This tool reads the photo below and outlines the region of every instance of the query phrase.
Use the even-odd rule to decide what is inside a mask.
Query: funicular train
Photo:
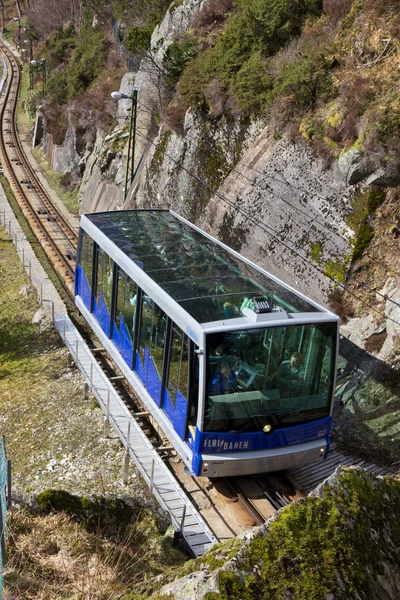
[[[216,477],[263,473],[323,460],[328,452],[338,347],[339,320],[335,315],[294,290],[171,211],[165,210],[130,210],[83,215],[81,221],[75,283],[75,303],[181,457],[190,473],[197,476]]]

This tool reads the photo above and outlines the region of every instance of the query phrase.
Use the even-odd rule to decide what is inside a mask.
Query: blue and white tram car
[[[216,477],[263,473],[323,460],[328,452],[338,346],[339,318],[169,210],[130,210],[83,215],[81,221],[75,284],[75,303],[177,451],[191,473],[197,476]]]

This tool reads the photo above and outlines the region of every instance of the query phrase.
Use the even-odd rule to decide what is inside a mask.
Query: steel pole
[[[134,163],[136,130],[137,110],[137,104],[138,90],[134,88],[132,98],[132,102],[130,114],[129,139],[128,140],[128,150],[126,172],[124,194],[124,204],[127,197],[129,188],[132,183],[134,175]]]

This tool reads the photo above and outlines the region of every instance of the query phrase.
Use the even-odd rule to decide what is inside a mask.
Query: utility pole
[[[127,163],[125,184],[124,195],[124,204],[126,199],[129,189],[133,181],[135,173],[135,146],[136,134],[137,112],[137,108],[138,88],[133,88],[132,102],[130,116],[129,138],[128,143],[128,148]]]
[[[132,102],[130,114],[129,136],[128,143],[128,148],[126,172],[124,191],[124,204],[127,197],[129,189],[133,181],[135,174],[135,145],[136,135],[137,113],[137,104],[139,88],[134,86],[132,96],[128,96],[119,92],[112,92],[111,96],[116,100],[123,99],[130,99]]]

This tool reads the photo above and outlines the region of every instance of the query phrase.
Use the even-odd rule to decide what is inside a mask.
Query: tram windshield
[[[239,331],[214,333],[208,336],[207,353],[208,358],[204,431],[239,433],[253,431],[262,431],[267,419],[274,429],[296,425],[328,416],[330,412],[335,363],[337,323],[321,323],[319,324],[291,325]]]

